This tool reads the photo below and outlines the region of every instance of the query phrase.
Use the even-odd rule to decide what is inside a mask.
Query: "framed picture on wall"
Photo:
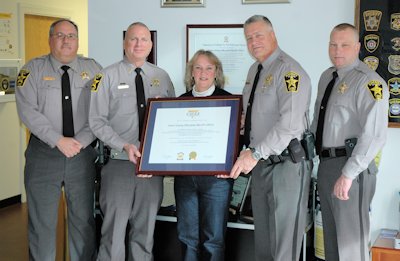
[[[225,89],[234,94],[242,94],[242,90],[245,85],[248,69],[253,63],[255,62],[248,52],[242,24],[225,24],[219,25],[211,24],[202,24],[198,25],[186,25],[186,61],[188,62],[193,55],[199,50],[202,49],[211,51],[218,57],[222,64],[225,78]]]
[[[290,3],[291,0],[242,0],[242,3],[245,4],[254,4],[271,3]]]
[[[161,0],[161,7],[204,7],[205,5],[204,0]]]
[[[382,0],[378,2],[374,0],[356,0],[355,9],[355,24],[359,31],[360,41],[361,45],[359,58],[373,70],[377,72],[386,82],[389,88],[390,97],[389,98],[389,110],[388,114],[389,120],[389,127],[393,127],[400,128],[400,9],[397,1],[387,0]]]
[[[150,30],[151,38],[153,45],[150,53],[148,57],[147,56],[147,61],[153,64],[157,65],[157,31],[153,30]],[[125,38],[125,34],[126,32],[124,29],[123,34],[123,39]],[[123,55],[125,55],[125,51],[123,49]]]

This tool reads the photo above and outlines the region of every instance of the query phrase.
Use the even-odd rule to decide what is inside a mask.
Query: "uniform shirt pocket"
[[[40,93],[38,93],[39,104],[45,112],[46,114],[48,113],[52,114],[53,113],[55,109],[60,108],[60,103],[62,99],[61,85],[59,82],[51,81],[46,81],[42,86],[41,90],[40,88]]]
[[[330,109],[332,113],[330,115],[329,121],[333,124],[342,126],[344,124],[348,123],[350,119],[352,116],[352,107],[351,107],[354,102],[351,98],[351,97],[350,93],[342,94],[333,94],[332,92],[329,103],[330,103]],[[334,89],[333,92],[335,91]]]
[[[124,114],[128,114],[135,113],[137,110],[137,103],[136,94],[133,90],[131,86],[130,88],[124,89],[117,89],[112,93],[113,99],[113,100],[115,104],[118,109],[119,113]]]
[[[170,95],[168,94],[167,87],[159,86],[151,86],[149,89],[149,98],[154,98],[158,97],[162,98],[165,97],[169,97]]]
[[[270,86],[266,88],[260,88],[256,89],[254,99],[253,105],[253,109],[256,111],[262,112],[266,112],[270,113],[279,110],[278,103],[278,98],[276,94],[275,96],[275,89]]]

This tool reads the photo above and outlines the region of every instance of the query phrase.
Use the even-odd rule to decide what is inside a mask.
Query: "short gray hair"
[[[273,30],[273,27],[271,21],[266,17],[262,15],[253,15],[245,21],[244,26],[245,27],[250,24],[256,22],[261,21],[263,22],[269,27]]]
[[[78,28],[77,24],[72,21],[68,19],[60,19],[56,21],[51,24],[49,32],[49,37],[51,37],[53,35],[55,26],[60,23],[63,22],[68,22],[74,26],[77,32],[78,35]]]

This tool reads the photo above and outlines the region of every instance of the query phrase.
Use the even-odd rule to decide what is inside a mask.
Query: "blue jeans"
[[[178,222],[177,225],[178,237],[182,244],[183,248],[183,258],[185,261],[208,260],[224,260],[225,235],[228,218],[228,210],[231,197],[233,181],[232,179],[219,179],[213,176],[180,176],[175,178],[174,183]]]

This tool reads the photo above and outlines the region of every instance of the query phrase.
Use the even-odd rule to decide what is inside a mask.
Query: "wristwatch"
[[[252,155],[252,156],[255,160],[259,161],[262,157],[261,153],[254,148],[250,148]]]

